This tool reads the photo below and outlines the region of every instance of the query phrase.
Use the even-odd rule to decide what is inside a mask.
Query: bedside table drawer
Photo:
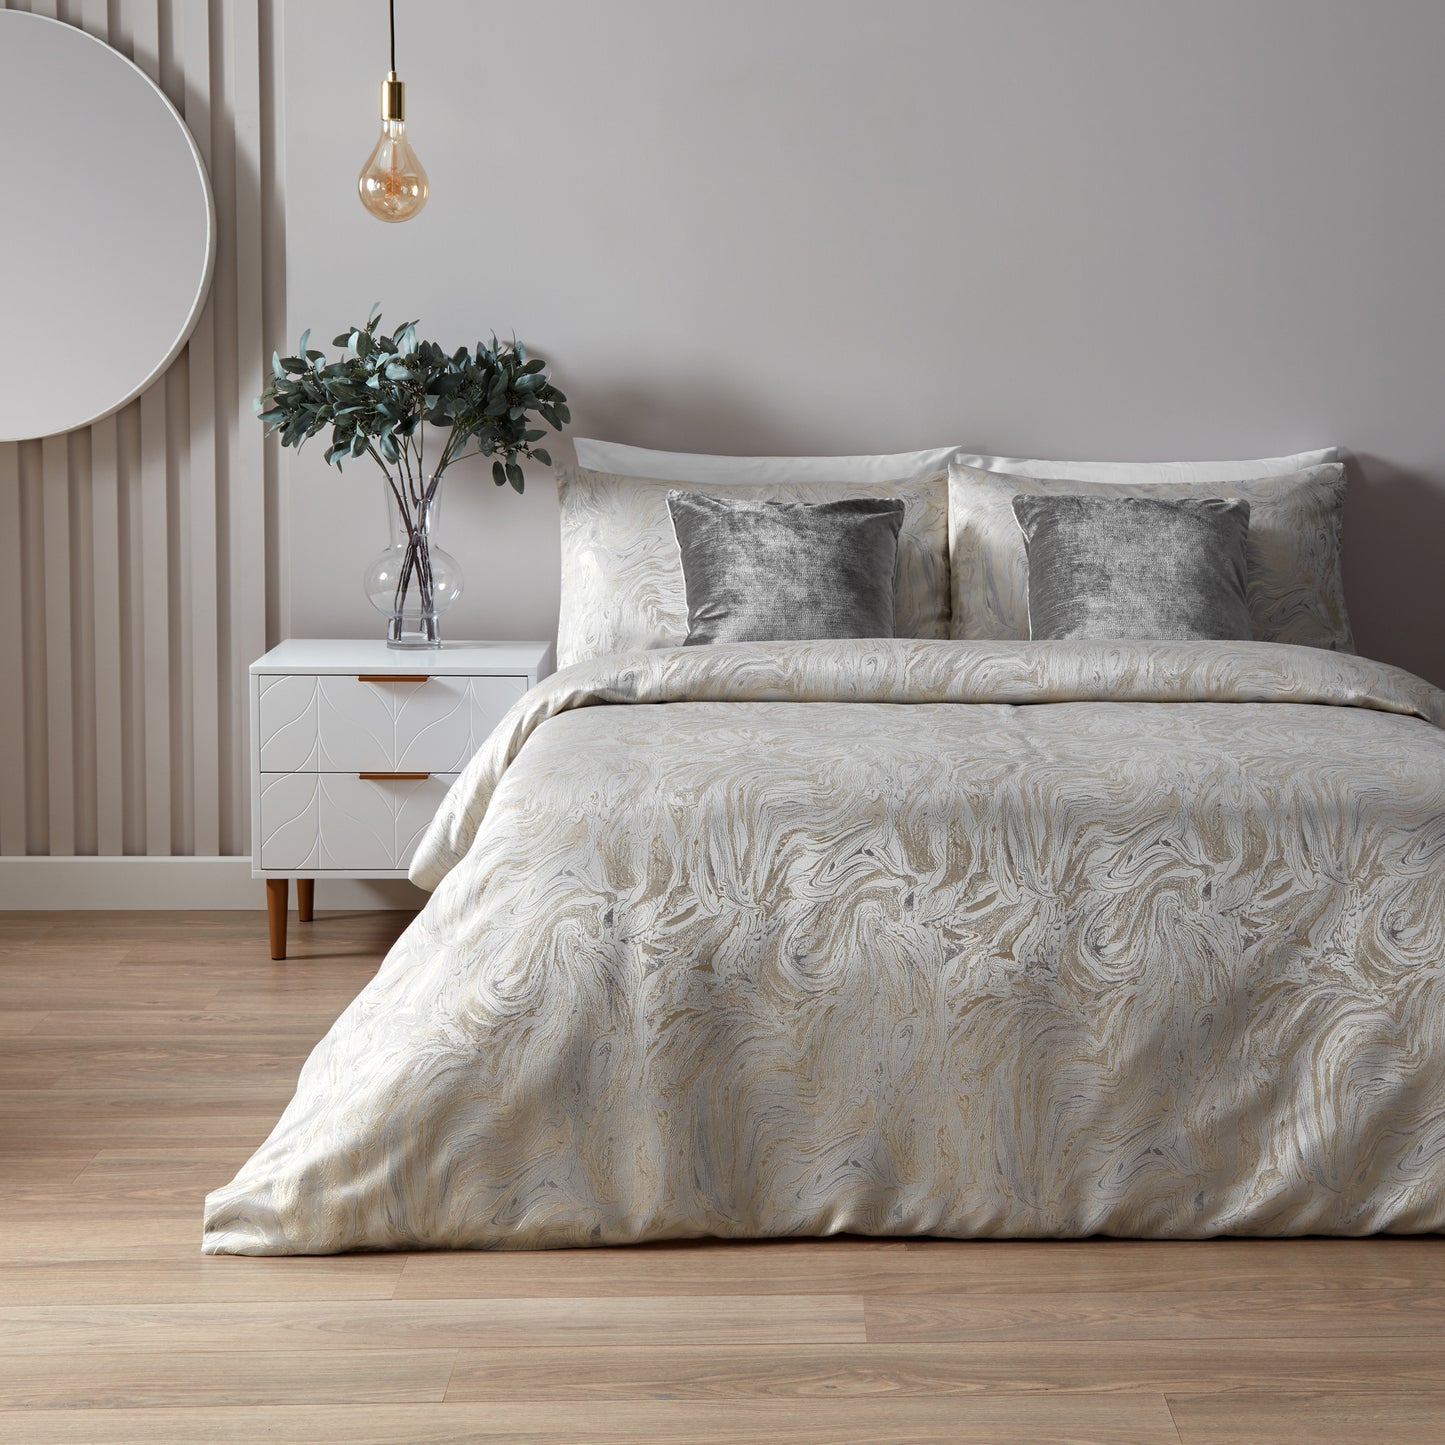
[[[407,868],[421,836],[457,775],[433,775],[423,779],[361,779],[354,773],[290,772],[262,774],[260,781],[260,868],[282,872],[323,872],[327,869],[383,872]]]
[[[421,679],[370,679],[364,676],[289,674],[259,678],[260,770],[264,772],[424,771],[434,773],[458,773],[507,710],[528,688],[525,676],[434,676]]]

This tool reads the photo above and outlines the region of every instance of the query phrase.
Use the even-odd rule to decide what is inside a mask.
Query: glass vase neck
[[[404,477],[390,480],[382,491],[392,543],[407,541],[412,527],[428,533],[437,525],[441,506],[441,491],[430,476],[421,487],[421,502],[414,501],[408,491],[406,481]],[[403,512],[403,500],[406,508]]]

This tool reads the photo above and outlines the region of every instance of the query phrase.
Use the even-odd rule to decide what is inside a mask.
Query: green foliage
[[[418,339],[414,321],[387,335],[380,330],[380,313],[374,311],[367,323],[333,339],[343,353],[334,360],[307,346],[309,331],[301,336],[297,356],[272,356],[273,379],[255,405],[261,421],[287,446],[299,447],[329,426],[331,434],[324,460],[340,469],[346,459],[370,455],[395,484],[404,480],[416,496],[426,476],[423,423],[447,434],[440,455],[429,470],[431,492],[449,464],[471,453],[493,458],[492,480],[522,493],[524,480],[519,458],[552,465],[537,419],[559,431],[571,420],[565,397],[548,379],[544,360],[529,356],[521,342],[478,344],[474,351],[463,347],[449,355],[436,343]]]

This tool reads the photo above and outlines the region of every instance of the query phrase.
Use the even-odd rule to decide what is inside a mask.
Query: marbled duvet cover
[[[278,1127],[234,1180],[206,1200],[205,1251],[268,1254],[430,1247],[532,1248],[710,1235],[1191,1236],[1439,1231],[1445,1214],[1445,694],[1398,670],[1346,655],[1263,643],[849,642],[738,645],[617,655],[560,672],[520,701],[451,791],[413,866],[434,897],[310,1058]]]

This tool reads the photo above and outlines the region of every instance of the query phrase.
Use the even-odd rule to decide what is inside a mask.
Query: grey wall
[[[360,210],[353,179],[375,136],[377,84],[386,67],[384,0],[293,0],[285,14],[288,339],[308,325],[327,339],[372,303],[452,344],[512,329],[552,360],[581,432],[648,445],[713,451],[882,451],[953,442],[1021,454],[1128,458],[1259,455],[1340,441],[1361,455],[1347,533],[1347,583],[1362,649],[1445,682],[1435,560],[1445,538],[1445,434],[1441,359],[1445,340],[1445,7],[1436,0],[873,0],[555,0],[547,6],[400,0],[399,65],[409,87],[410,129],[433,182],[432,201],[417,222],[387,228]],[[478,470],[452,482],[446,529],[470,576],[450,635],[540,636],[556,626],[556,501],[544,472],[522,498],[496,493]],[[317,445],[290,462],[289,631],[303,635],[376,630],[357,578],[382,538],[379,484],[363,469],[327,474]]]

